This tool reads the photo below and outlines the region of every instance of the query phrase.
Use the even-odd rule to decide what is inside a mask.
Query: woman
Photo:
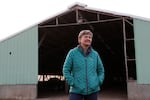
[[[69,89],[70,94],[69,96],[69,100],[98,100],[98,91],[99,91],[104,79],[104,68],[101,59],[99,55],[91,46],[93,35],[93,33],[89,30],[83,30],[79,33],[78,37],[78,41],[79,45],[76,47],[70,50],[67,55],[63,66],[63,74],[67,82],[70,86],[70,91]]]

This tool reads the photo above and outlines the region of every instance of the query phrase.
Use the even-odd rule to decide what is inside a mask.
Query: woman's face
[[[85,46],[91,46],[92,40],[92,35],[88,34],[83,35],[80,39],[79,37],[79,41],[80,45]]]

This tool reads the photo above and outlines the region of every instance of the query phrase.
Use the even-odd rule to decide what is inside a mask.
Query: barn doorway
[[[91,13],[84,11],[77,10],[66,13],[68,14],[62,16],[58,16],[58,18],[51,19],[39,24],[39,72],[38,93],[38,97],[51,96],[57,94],[65,94],[66,88],[65,80],[62,74],[62,68],[66,55],[70,49],[76,47],[78,43],[77,37],[79,32],[84,29],[87,29],[92,31],[94,35],[93,40],[92,46],[100,55],[102,59],[104,65],[105,71],[105,78],[104,83],[101,87],[103,91],[110,93],[119,93],[124,96],[127,96],[127,82],[129,79],[134,80],[136,79],[135,58],[134,42],[133,25],[133,21],[131,18],[119,16],[115,16],[100,15],[102,20],[94,19],[98,17],[94,17],[96,13]],[[77,20],[78,22],[76,23],[76,16],[79,14],[82,18],[86,16],[86,20]],[[103,95],[103,92],[102,93],[99,95]]]
[[[43,88],[46,93],[46,89],[48,89],[48,91],[52,91],[56,90],[57,92],[60,91],[65,91],[65,84],[64,79],[62,75],[62,66],[66,55],[69,50],[74,47],[78,45],[77,40],[77,36],[81,29],[90,29],[94,34],[93,41],[92,45],[94,49],[98,51],[101,56],[102,59],[105,67],[105,80],[102,89],[119,89],[123,91],[126,93],[127,86],[126,81],[126,74],[124,52],[124,41],[122,20],[115,20],[117,21],[112,21],[105,23],[98,23],[100,22],[88,24],[75,25],[63,26],[55,27],[43,28],[39,28],[39,35],[40,41],[45,35],[45,37],[42,44],[39,49],[39,75],[43,75],[42,81],[44,82],[39,82],[39,91]],[[54,87],[57,84],[55,83],[60,84],[55,87],[55,90]],[[57,86],[61,85],[58,88]],[[41,85],[44,84],[43,86]]]

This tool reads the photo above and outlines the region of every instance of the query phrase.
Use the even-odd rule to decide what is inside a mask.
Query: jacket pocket
[[[77,91],[81,92],[85,91],[85,86],[83,81],[84,80],[79,77],[76,78],[74,78],[74,85],[72,87],[76,89]]]
[[[90,90],[96,90],[99,86],[99,82],[98,77],[91,77],[91,78],[88,83],[89,83],[88,86]]]

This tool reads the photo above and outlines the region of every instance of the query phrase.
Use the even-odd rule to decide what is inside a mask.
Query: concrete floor
[[[127,100],[127,95],[125,91],[113,89],[108,89],[110,90],[104,89],[106,90],[102,90],[99,94],[99,100]],[[47,95],[46,94],[35,100],[68,100],[68,95],[64,93],[56,93]]]

